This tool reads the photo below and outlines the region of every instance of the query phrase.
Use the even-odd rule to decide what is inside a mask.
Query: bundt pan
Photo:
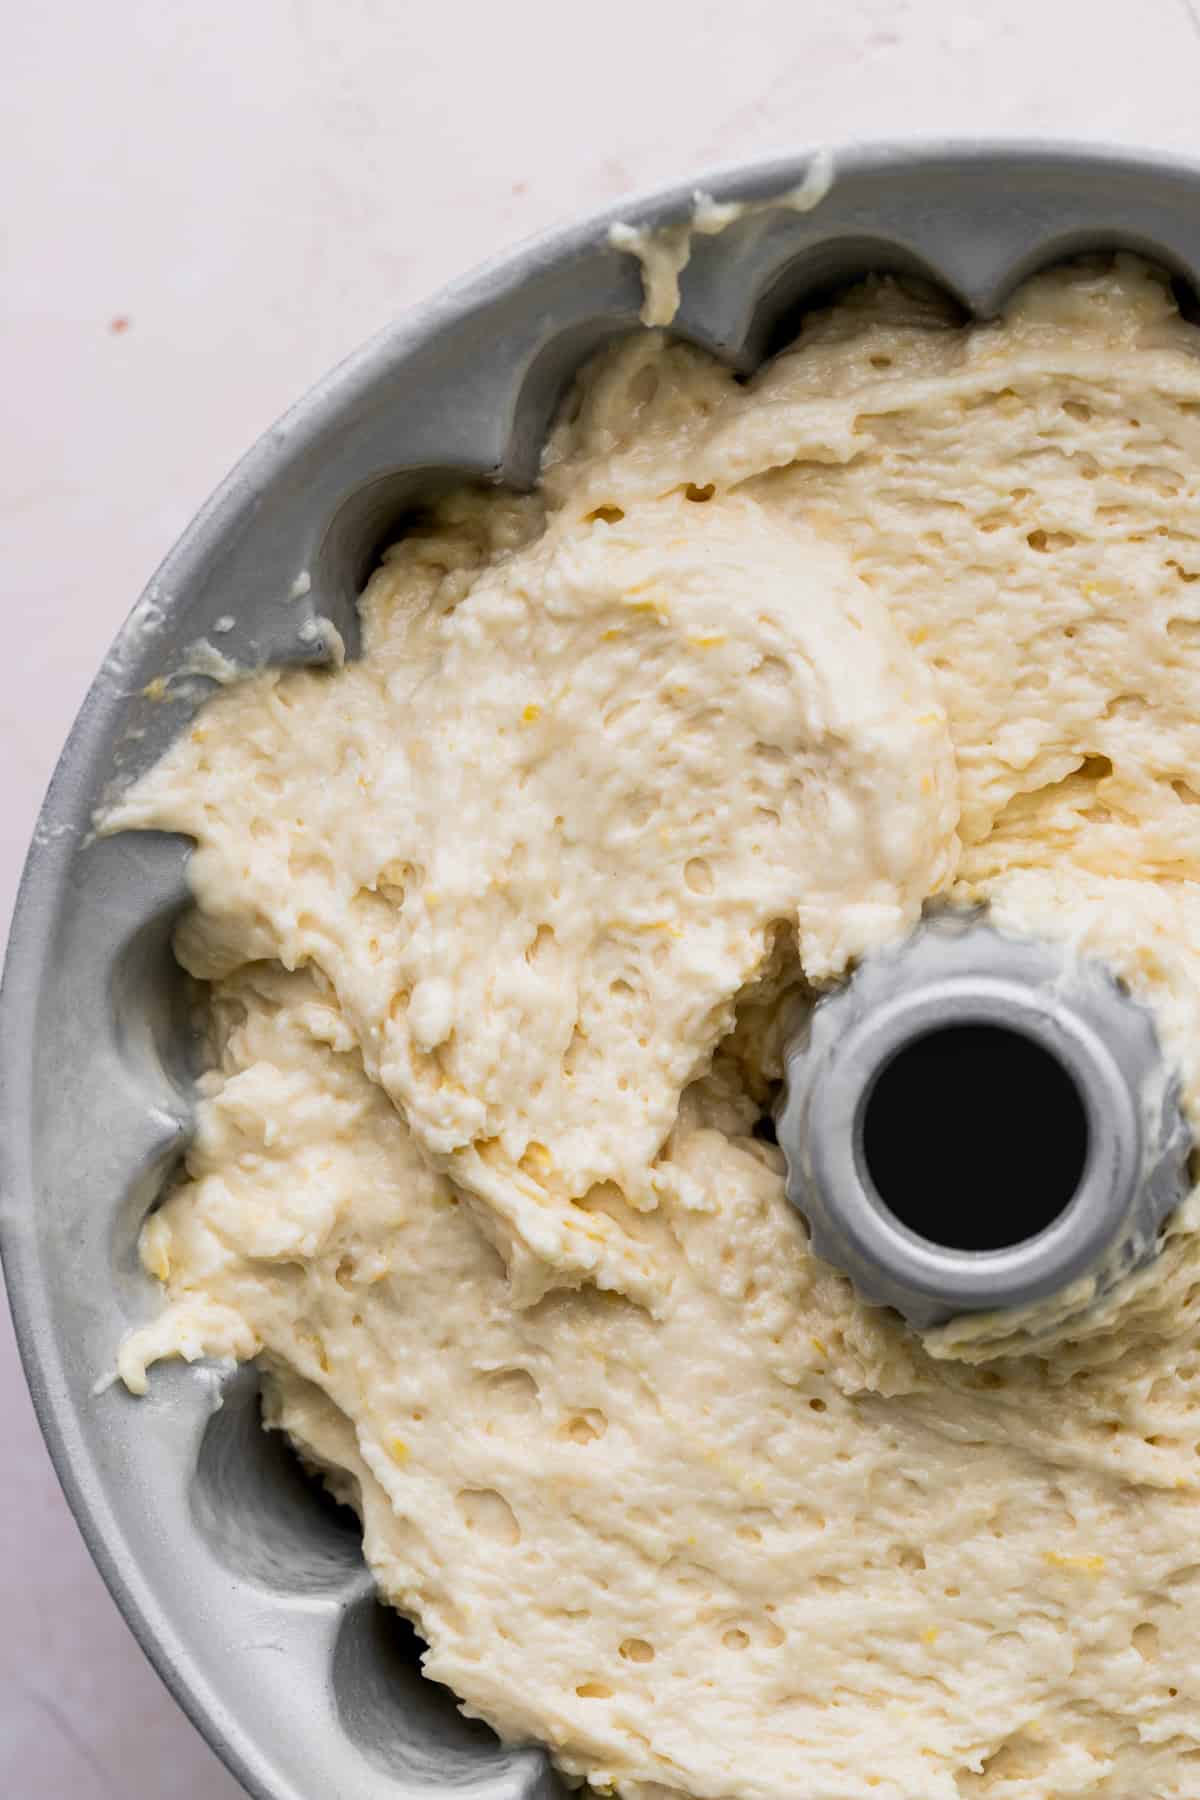
[[[643,291],[638,262],[608,241],[614,219],[653,228],[687,216],[693,183],[542,238],[442,294],[353,356],[269,432],[206,506],[138,603],[95,680],[54,777],[30,851],[9,948],[0,1019],[0,1242],[28,1378],[57,1470],[100,1569],[150,1657],[209,1741],[258,1800],[385,1800],[450,1792],[502,1800],[557,1794],[558,1781],[540,1749],[505,1747],[419,1674],[419,1643],[408,1626],[376,1602],[352,1522],[308,1483],[280,1440],[258,1430],[256,1370],[172,1364],[155,1370],[147,1399],[134,1400],[109,1379],[121,1337],[161,1304],[136,1255],[139,1227],[177,1165],[188,1136],[192,1066],[182,984],[170,955],[171,928],[186,898],[187,842],[161,834],[95,838],[92,818],[108,794],[146,768],[211,690],[216,661],[202,639],[239,665],[322,660],[329,618],[355,654],[357,596],[379,550],[423,498],[465,478],[525,487],[535,479],[544,431],[576,368],[602,344],[638,327]],[[832,189],[814,210],[757,209],[694,247],[673,332],[748,371],[793,333],[805,304],[869,270],[904,271],[940,285],[967,313],[987,317],[1029,273],[1084,250],[1134,249],[1171,270],[1189,307],[1200,284],[1200,165],[1065,146],[935,144],[835,152]],[[796,187],[812,163],[801,155],[701,178],[716,200],[764,200]]]

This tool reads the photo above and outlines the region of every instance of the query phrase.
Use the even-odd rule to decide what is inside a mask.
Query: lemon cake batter
[[[1194,1199],[1177,1212],[1159,1258],[1103,1308],[1054,1332],[955,1323],[919,1337],[815,1259],[784,1192],[781,1155],[752,1129],[775,1092],[783,1040],[823,986],[912,928],[930,897],[988,904],[999,927],[1064,940],[1106,960],[1152,1010],[1193,1122],[1200,1112],[1200,343],[1159,275],[1123,258],[1036,277],[993,323],[964,325],[936,301],[877,279],[806,322],[798,343],[748,382],[653,331],[626,340],[586,368],[548,445],[536,493],[457,492],[389,552],[362,597],[363,657],[332,670],[266,671],[220,693],[106,824],[190,833],[195,906],[177,934],[179,960],[210,986],[210,1053],[185,1180],[145,1225],[142,1253],[168,1304],[123,1347],[122,1374],[136,1392],[165,1355],[261,1357],[269,1414],[360,1516],[378,1585],[429,1641],[425,1668],[506,1737],[544,1741],[564,1770],[634,1800],[1125,1800],[1200,1795],[1200,1264]]]

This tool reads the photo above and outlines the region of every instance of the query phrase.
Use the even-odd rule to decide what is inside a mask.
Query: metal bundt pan
[[[386,1800],[452,1790],[494,1800],[556,1794],[559,1784],[538,1748],[506,1749],[419,1675],[413,1634],[375,1601],[353,1529],[307,1485],[280,1441],[257,1430],[256,1372],[163,1366],[141,1402],[105,1381],[124,1333],[161,1303],[136,1258],[138,1230],[187,1141],[191,1069],[169,933],[185,897],[186,842],[165,836],[91,837],[93,813],[113,784],[143,771],[200,703],[212,682],[177,675],[202,637],[243,665],[320,659],[319,614],[333,619],[354,654],[357,594],[379,548],[420,498],[465,476],[526,486],[534,479],[544,431],[572,373],[601,344],[637,326],[642,294],[638,265],[607,242],[615,217],[651,227],[682,218],[693,200],[690,183],[539,240],[454,287],[354,355],[267,434],[205,508],[134,609],[88,694],[45,801],[18,900],[0,1008],[0,1242],[28,1378],[56,1467],[99,1567],[150,1657],[201,1730],[258,1800]],[[762,211],[695,245],[674,330],[741,370],[754,368],[815,294],[873,269],[927,276],[975,315],[989,315],[1030,272],[1085,249],[1135,248],[1200,287],[1200,165],[1062,146],[932,144],[839,152],[832,191],[814,212]],[[703,179],[717,200],[764,199],[795,186],[811,160],[801,155]],[[144,694],[159,677],[168,681],[166,700]]]

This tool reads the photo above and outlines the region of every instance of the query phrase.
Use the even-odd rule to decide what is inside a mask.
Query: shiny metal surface
[[[808,1221],[815,1252],[851,1278],[866,1301],[895,1308],[920,1329],[963,1315],[1051,1303],[1083,1281],[1071,1310],[1103,1298],[1121,1277],[1153,1256],[1161,1224],[1185,1196],[1191,1136],[1180,1111],[1178,1085],[1164,1061],[1151,1017],[1100,967],[1054,945],[1002,936],[979,915],[944,912],[927,919],[905,944],[868,958],[842,987],[821,1000],[787,1054],[787,1094],[777,1132],[789,1166],[789,1196]],[[966,1066],[955,1072],[968,1090],[989,1077],[981,1040],[962,1036],[962,1027],[986,1028],[1017,1048],[1010,1068],[1021,1068],[1019,1045],[1038,1046],[1075,1091],[1085,1123],[1078,1176],[1029,1231],[1007,1229],[1000,1208],[1021,1212],[1021,1193],[996,1195],[997,1219],[973,1222],[972,1236],[993,1247],[967,1247],[955,1241],[952,1221],[932,1219],[923,1230],[899,1215],[873,1169],[863,1134],[876,1085],[897,1059],[950,1030],[965,1045]],[[1017,1183],[1034,1184],[1058,1121],[1015,1083],[1009,1091],[979,1094],[979,1118],[1018,1151],[1011,1161]],[[937,1096],[932,1094],[895,1149],[895,1177],[916,1200],[933,1164],[932,1146],[920,1130],[930,1122],[939,1130]],[[995,1148],[984,1129],[962,1155],[962,1206],[972,1206]],[[1031,1082],[1046,1078],[1041,1058],[1029,1066]],[[906,1123],[893,1118],[889,1128],[899,1137]],[[972,1075],[972,1043],[980,1065]],[[949,1118],[940,1127],[958,1137]]]
[[[691,204],[694,181],[535,242],[450,289],[353,356],[278,424],[235,470],[154,578],[104,662],[65,749],[37,828],[14,921],[0,1007],[0,1245],[31,1387],[58,1471],[102,1572],[164,1679],[258,1800],[383,1800],[456,1790],[493,1800],[553,1792],[557,1785],[540,1750],[503,1748],[418,1677],[410,1638],[376,1607],[351,1532],[298,1477],[277,1444],[252,1430],[254,1372],[173,1366],[156,1372],[148,1398],[138,1402],[107,1381],[122,1334],[160,1304],[136,1257],[137,1231],[188,1140],[192,1057],[168,933],[185,896],[186,843],[163,836],[96,840],[91,819],[108,791],[147,767],[210,691],[188,650],[228,615],[235,624],[213,640],[241,664],[320,659],[319,615],[333,620],[354,653],[357,592],[376,552],[420,498],[461,478],[529,484],[546,425],[573,372],[590,352],[637,324],[642,295],[637,265],[607,242],[614,218],[652,227],[680,218]],[[1049,145],[877,146],[838,153],[833,190],[814,213],[760,212],[694,247],[676,331],[743,370],[793,330],[799,308],[832,285],[875,269],[907,270],[941,284],[966,310],[985,316],[1029,272],[1082,249],[1135,247],[1200,286],[1200,170],[1163,159]],[[809,161],[799,155],[699,178],[716,200],[759,200],[797,185]]]

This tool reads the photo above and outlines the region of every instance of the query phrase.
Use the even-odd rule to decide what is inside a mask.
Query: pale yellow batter
[[[1200,345],[1158,277],[1125,262],[1039,277],[995,324],[966,328],[885,282],[861,288],[749,383],[652,332],[627,341],[584,372],[534,495],[458,493],[390,553],[364,595],[364,657],[330,672],[265,673],[221,694],[107,823],[192,833],[195,908],[178,936],[184,966],[213,984],[213,1053],[185,1183],[145,1227],[142,1251],[170,1304],[122,1353],[131,1388],[162,1355],[262,1355],[272,1414],[360,1513],[379,1585],[429,1639],[427,1669],[507,1737],[545,1740],[564,1769],[637,1800],[1068,1800],[1200,1796],[1200,1252],[1190,1200],[1158,1260],[1104,1311],[1044,1337],[1017,1323],[914,1335],[811,1257],[774,1149],[750,1135],[779,1071],[780,1043],[819,986],[911,927],[929,895],[989,901],[1001,926],[1068,939],[1109,960],[1154,1011],[1194,1121],[1200,1114]]]

